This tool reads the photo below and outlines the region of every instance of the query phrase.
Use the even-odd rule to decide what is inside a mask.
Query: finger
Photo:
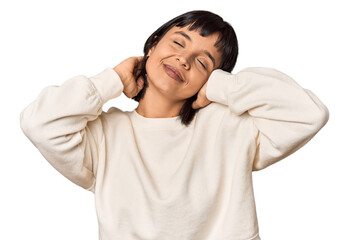
[[[143,57],[134,57],[133,60],[133,75],[136,77],[141,73],[142,69],[143,65],[142,67],[142,61]]]
[[[139,86],[143,86],[144,84],[144,79],[141,75],[137,80],[137,85]]]
[[[197,101],[194,101],[192,104],[192,108],[195,109],[199,108],[199,107],[197,103]]]
[[[137,71],[141,71],[143,66],[142,65],[144,57],[140,56],[141,57],[136,57],[135,60],[134,64],[135,68]]]
[[[139,57],[135,57],[136,63],[138,64],[142,61],[144,57],[142,56],[137,56]]]
[[[140,77],[137,81],[137,86],[138,90],[137,88],[137,95],[139,91],[141,91],[144,86],[144,81],[143,77]]]
[[[210,104],[212,102],[210,101],[203,101],[199,99],[199,101],[197,100],[192,103],[192,108],[194,109],[203,108]]]

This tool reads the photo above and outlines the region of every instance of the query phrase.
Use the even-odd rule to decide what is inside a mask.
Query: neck
[[[137,113],[145,117],[150,118],[167,118],[179,116],[179,112],[183,105],[186,100],[179,101],[175,101],[170,99],[159,92],[155,91],[149,86],[146,91],[144,97],[139,101],[139,105],[136,109]]]

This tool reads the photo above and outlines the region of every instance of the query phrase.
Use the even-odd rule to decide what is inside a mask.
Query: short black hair
[[[149,50],[160,41],[165,34],[173,27],[184,27],[190,25],[189,30],[200,30],[200,35],[204,37],[212,34],[218,32],[219,36],[215,45],[221,54],[221,64],[218,68],[228,72],[232,71],[236,62],[238,54],[238,41],[233,27],[220,16],[211,12],[202,10],[195,10],[180,15],[167,22],[160,27],[152,34],[148,38],[144,46],[143,53],[144,51],[144,57],[140,73],[135,77],[137,79],[142,76],[144,80],[144,87],[133,99],[139,102],[144,96],[147,86],[148,88],[147,76],[145,67]],[[196,113],[200,109],[193,109],[191,106],[197,97],[197,92],[195,95],[189,98],[182,107],[179,113],[182,123],[188,126],[193,119]]]

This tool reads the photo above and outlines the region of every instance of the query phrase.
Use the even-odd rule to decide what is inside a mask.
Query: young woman
[[[263,169],[293,153],[313,138],[329,119],[329,112],[325,105],[309,90],[303,88],[289,76],[275,69],[258,67],[246,68],[236,74],[230,73],[234,67],[238,53],[237,41],[233,28],[218,15],[205,11],[192,11],[170,20],[151,35],[145,44],[143,57],[132,57],[91,77],[81,75],[70,78],[60,86],[50,86],[42,90],[38,98],[23,110],[20,117],[22,130],[44,157],[62,174],[76,184],[94,193],[99,226],[100,239],[108,239],[229,240],[260,240],[252,183],[252,172]],[[122,92],[140,103],[134,111],[125,111],[112,107],[106,112],[102,111],[103,104],[113,98],[120,96]]]

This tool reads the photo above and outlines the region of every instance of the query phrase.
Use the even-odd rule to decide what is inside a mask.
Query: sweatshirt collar
[[[129,113],[132,122],[135,127],[143,128],[145,130],[177,130],[182,129],[186,127],[185,125],[181,123],[181,120],[179,116],[172,117],[168,118],[150,118],[140,115],[135,109]]]

